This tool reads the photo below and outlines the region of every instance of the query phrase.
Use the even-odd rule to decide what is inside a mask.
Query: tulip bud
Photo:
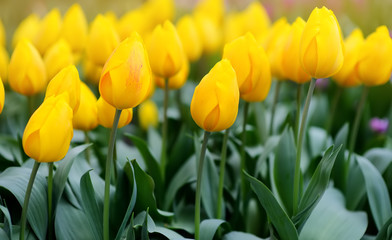
[[[119,37],[114,27],[109,20],[104,17],[105,16],[98,14],[92,23],[91,26],[87,41],[86,51],[88,57],[94,64],[103,66],[113,51],[119,43]]]
[[[151,67],[153,72],[157,75],[161,77],[168,78],[174,76],[180,69],[182,65],[183,60],[182,55],[182,45],[176,30],[172,23],[167,21],[162,25],[158,25],[154,30],[149,40],[148,45],[148,50]]]
[[[61,27],[61,16],[59,10],[55,8],[55,9],[51,10],[43,19],[40,23],[34,39],[34,44],[42,56],[46,51],[53,43],[57,41],[60,35]]]
[[[238,112],[239,96],[239,91],[235,72],[229,61],[227,59],[223,59],[214,66],[207,75],[203,77],[199,84],[195,89],[192,99],[190,108],[192,117],[198,126],[206,131],[213,132],[224,130],[230,127],[235,121]]]
[[[2,20],[0,18],[0,46],[3,47],[6,45],[6,34]]]
[[[189,74],[189,63],[187,58],[183,52],[183,64],[179,72],[173,76],[168,79],[168,88],[171,89],[178,89],[182,87],[185,84]],[[165,79],[161,77],[157,76],[155,76],[154,79],[157,86],[161,88],[165,88]]]
[[[203,52],[207,54],[211,54],[217,51],[221,47],[223,34],[222,33],[219,25],[210,17],[206,15],[202,14],[195,14],[194,17],[197,27],[199,34],[201,38],[203,48]]]
[[[87,37],[88,27],[87,21],[83,11],[79,4],[76,3],[71,6],[65,14],[64,17],[61,35],[69,44],[73,52],[80,52],[84,50],[87,41]]]
[[[77,111],[80,103],[80,80],[78,72],[74,65],[67,66],[69,67],[64,68],[56,75],[54,77],[49,83],[47,87],[45,98],[46,99],[52,96],[57,96],[65,92],[67,97],[67,102],[73,110],[74,114]]]
[[[385,84],[389,79],[391,75],[392,65],[392,41],[388,29],[384,26],[379,26],[375,32],[369,35],[366,39],[364,43],[360,48],[357,64],[355,68],[359,79],[364,85],[369,86],[375,86]]]
[[[302,18],[298,17],[292,25],[288,34],[285,42],[283,45],[282,59],[281,66],[283,75],[287,78],[299,84],[307,82],[311,80],[311,76],[306,72],[303,69],[300,63],[299,49],[302,33],[306,23]]]
[[[141,103],[146,97],[150,88],[152,75],[147,53],[143,42],[140,36],[135,32],[130,36],[132,37],[126,39],[115,49],[103,68],[99,84],[99,90],[102,98],[117,109],[125,109],[135,107]]]
[[[2,112],[4,105],[5,98],[5,94],[3,82],[2,81],[0,76],[0,113]]]
[[[248,32],[247,34],[225,45],[223,53],[223,58],[227,58],[230,62],[236,73],[240,94],[241,98],[248,102],[263,101],[267,96],[270,88],[271,82],[270,66],[266,54],[261,46],[259,46],[252,34]]]
[[[93,93],[87,85],[83,82],[81,82],[80,103],[79,107],[75,114],[73,118],[73,125],[74,129],[80,129],[78,130],[88,131],[93,129],[97,127],[98,123],[97,106],[96,101],[97,103],[97,99]]]
[[[102,70],[103,67],[101,65],[97,65],[95,64],[90,60],[86,58],[85,58],[83,62],[83,68],[84,78],[91,83],[98,85],[100,77]]]
[[[157,127],[158,123],[158,108],[154,101],[150,100],[147,100],[142,103],[138,109],[139,122],[142,129],[146,130],[150,127]]]
[[[35,47],[28,41],[28,40],[24,39],[19,42],[14,51],[11,57],[9,67],[9,71],[8,81],[12,89],[17,92],[24,95],[31,96],[43,91],[45,89],[47,82],[45,67],[44,63],[39,53]]]
[[[363,35],[360,29],[356,29],[345,39],[344,44],[344,61],[342,67],[333,77],[336,82],[340,85],[344,87],[351,87],[359,85],[361,83],[355,71],[355,67],[358,61],[358,59],[361,49],[361,47],[364,41]]]
[[[101,96],[97,101],[98,121],[99,125],[100,125],[106,128],[112,128],[116,108],[115,108],[104,100]],[[122,109],[120,117],[117,128],[121,128],[127,125],[132,121],[133,115],[133,111],[132,107],[127,109]]]
[[[199,59],[201,55],[203,48],[200,36],[194,19],[189,15],[184,15],[177,23],[176,28],[184,50],[189,61],[195,61]]]
[[[31,14],[21,22],[16,29],[13,36],[12,45],[14,49],[19,41],[19,40],[24,39],[24,38],[29,40],[30,42],[34,42],[34,39],[39,28],[40,20],[37,14]]]
[[[8,77],[8,71],[9,61],[9,57],[8,53],[5,48],[0,46],[0,77],[2,78],[3,82],[6,82]]]
[[[39,162],[53,162],[61,160],[66,154],[69,148],[73,133],[72,119],[73,115],[72,110],[67,103],[65,94],[57,96],[48,97],[33,114],[29,120],[24,131],[22,142],[25,153],[30,157]]]
[[[310,74],[314,78],[326,78],[331,76],[340,70],[344,60],[343,53],[343,45],[340,28],[337,20],[333,12],[324,7],[320,9],[316,7],[312,12],[305,26],[300,43],[300,62],[306,72]]]
[[[73,64],[74,63],[74,59],[72,53],[72,51],[69,45],[64,39],[60,39],[60,40],[53,44],[46,52],[43,59],[46,67],[47,77],[48,79],[52,79],[59,71],[68,66]]]

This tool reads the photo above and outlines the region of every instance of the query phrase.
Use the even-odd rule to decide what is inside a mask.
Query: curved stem
[[[241,181],[241,190],[242,198],[244,205],[245,206],[246,188],[246,181],[243,172],[246,171],[246,159],[245,161],[246,156],[245,152],[246,138],[246,126],[248,114],[249,104],[249,102],[245,102],[244,107],[244,111],[242,134],[242,142],[240,150],[241,158],[241,167],[240,171]]]
[[[168,124],[167,113],[168,103],[169,91],[168,84],[168,80],[166,77],[165,81],[164,98],[164,109],[163,116],[162,135],[162,140],[161,159],[161,166],[162,176],[164,180],[165,178],[165,172],[167,153],[166,151],[167,147],[167,134]]]
[[[201,183],[202,179],[203,167],[204,160],[207,144],[208,138],[210,134],[210,132],[205,131],[204,133],[204,137],[202,147],[200,154],[197,176],[196,194],[195,201],[195,240],[199,240],[200,216],[200,211],[201,191]]]
[[[106,162],[105,177],[105,188],[104,203],[103,224],[103,228],[104,240],[109,240],[109,217],[110,195],[110,189],[111,169],[113,158],[114,149],[114,145],[116,137],[117,128],[119,120],[121,113],[122,110],[116,109],[113,124],[111,131],[109,142],[109,146],[108,151]]]
[[[274,96],[273,101],[271,112],[271,117],[269,127],[269,135],[272,135],[273,133],[273,125],[275,113],[276,107],[279,97],[280,88],[281,84],[281,81],[277,81],[275,88]]]
[[[296,163],[295,166],[294,182],[293,199],[293,212],[294,216],[296,214],[298,210],[300,182],[300,169],[301,157],[303,138],[305,128],[307,119],[308,112],[311,101],[311,100],[315,86],[316,79],[312,77],[309,87],[303,111],[302,116],[299,132],[299,135],[297,145]]]
[[[38,169],[40,165],[40,162],[35,161],[30,177],[28,185],[26,191],[24,201],[21,218],[20,236],[19,240],[24,240],[24,236],[26,224],[27,212],[29,201],[33,185]]]
[[[222,211],[223,193],[224,183],[225,169],[227,150],[227,142],[230,130],[229,129],[226,129],[223,140],[221,155],[220,168],[218,195],[217,202],[218,200],[217,211],[217,219],[220,219],[222,216]]]
[[[295,134],[295,139],[298,143],[298,133],[300,126],[301,107],[302,89],[302,84],[297,84],[297,108],[296,117]]]
[[[49,162],[48,165],[48,204],[48,239],[52,239],[52,202],[53,176],[53,162]]]

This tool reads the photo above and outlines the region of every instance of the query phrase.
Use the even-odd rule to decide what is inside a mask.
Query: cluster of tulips
[[[363,107],[369,87],[383,85],[389,80],[392,70],[392,41],[387,28],[382,25],[365,39],[360,29],[356,29],[343,41],[340,26],[333,12],[325,7],[314,9],[306,22],[300,16],[291,24],[283,17],[270,26],[270,21],[264,8],[257,2],[251,3],[244,11],[232,13],[224,17],[223,2],[219,0],[207,0],[200,2],[192,14],[180,17],[175,25],[170,21],[174,14],[174,3],[169,0],[150,0],[140,7],[127,13],[119,20],[111,13],[97,15],[89,26],[81,7],[76,4],[69,8],[63,18],[57,9],[53,9],[42,19],[33,14],[27,17],[15,31],[12,42],[12,53],[9,61],[5,45],[4,34],[0,34],[0,77],[14,91],[29,98],[31,115],[25,128],[22,141],[24,152],[35,161],[25,196],[21,220],[20,240],[24,238],[29,198],[40,163],[45,162],[49,163],[48,186],[48,214],[49,226],[53,220],[52,202],[53,163],[66,157],[75,129],[87,132],[100,125],[111,129],[106,163],[103,220],[103,239],[109,239],[110,189],[117,128],[128,125],[133,117],[132,109],[139,106],[140,125],[144,129],[158,125],[158,108],[151,99],[156,85],[164,90],[161,157],[159,162],[163,180],[168,159],[167,153],[169,89],[180,89],[186,82],[190,74],[192,63],[223,49],[222,57],[200,81],[194,91],[190,107],[190,113],[194,121],[205,133],[199,156],[195,202],[195,239],[200,240],[200,213],[203,164],[210,133],[226,130],[223,142],[226,146],[230,128],[236,120],[241,98],[244,109],[240,163],[242,211],[246,212],[248,188],[245,150],[246,140],[246,126],[249,103],[264,101],[270,91],[272,77],[276,79],[274,104],[272,110],[269,132],[273,135],[274,109],[282,80],[290,80],[298,84],[298,107],[295,138],[297,146],[293,187],[293,216],[300,213],[299,205],[303,203],[301,176],[301,153],[308,112],[317,79],[331,77],[340,87],[352,87],[365,84],[349,142],[349,160],[354,150],[356,137]],[[222,200],[225,158],[222,154],[218,198]],[[309,82],[309,88],[301,117],[301,85]],[[0,81],[0,113],[4,106],[5,90]],[[34,106],[36,96],[45,92],[45,98],[36,110]],[[100,96],[98,100],[91,88],[94,84],[98,86]],[[222,218],[222,206],[217,205],[217,218]],[[276,224],[276,218],[271,217],[272,225]]]

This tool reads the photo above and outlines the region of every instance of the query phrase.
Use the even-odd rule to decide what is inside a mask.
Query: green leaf
[[[37,174],[34,182],[33,187],[30,198],[29,205],[27,213],[27,218],[28,222],[36,235],[40,239],[46,239],[47,224],[48,220],[47,203],[47,182],[45,178],[41,174]],[[23,206],[26,189],[28,184],[31,172],[31,169],[27,168],[19,167],[10,167],[0,174],[0,187],[5,189],[12,193],[15,197],[21,206]]]
[[[8,236],[9,239],[12,239],[12,223],[10,214],[7,208],[3,206],[0,205],[0,211],[3,213],[4,217],[4,226],[3,230],[5,231]]]
[[[164,236],[169,239],[183,239],[183,237],[177,233],[169,229],[160,226],[156,226],[155,222],[154,221],[151,217],[146,211],[143,211],[137,215],[134,221],[134,227],[142,226],[146,231],[144,234],[146,235],[149,233],[155,233],[160,234]],[[143,228],[142,231],[144,231]]]
[[[133,227],[134,225],[134,213],[132,213],[132,214],[129,226],[128,225],[127,238],[125,239],[130,240],[136,240],[135,236],[135,232]]]
[[[19,143],[17,139],[11,136],[5,135],[0,135],[0,156],[1,156],[6,160],[12,162],[15,164],[22,165],[23,161],[23,159],[21,149]]]
[[[380,230],[387,220],[392,217],[391,203],[387,188],[385,183],[381,175],[375,167],[370,163],[368,159],[357,155],[356,159],[359,165],[365,180],[366,190],[372,214],[376,224],[377,228]]]
[[[328,140],[327,137],[328,137],[326,131],[322,128],[311,126],[313,127],[309,127],[307,137],[308,137],[307,141],[309,148],[309,153],[311,158],[314,158],[319,156],[321,152],[325,149],[325,146]]]
[[[202,221],[200,225],[200,239],[207,240],[211,240],[213,239],[216,232],[221,225],[225,223],[226,222],[220,219],[208,219],[203,221]]]
[[[383,226],[378,233],[376,238],[374,239],[377,240],[381,240],[390,239],[391,237],[391,230],[392,222],[392,218],[390,218]]]
[[[259,157],[257,161],[257,162],[254,174],[256,176],[263,170],[262,165],[263,167],[263,163],[265,163],[267,158],[271,153],[278,145],[280,141],[280,136],[270,136],[265,144],[263,151]]]
[[[272,223],[276,229],[279,235],[281,240],[293,240],[298,239],[298,234],[296,229],[293,223],[288,216],[286,212],[282,209],[280,205],[273,195],[271,191],[261,182],[255,178],[249,175],[248,173],[244,172],[247,178],[250,183],[253,190],[257,196],[261,204],[266,211]]]
[[[299,238],[301,240],[311,240],[315,239],[319,240],[342,239],[361,239],[367,228],[367,216],[365,212],[356,212],[348,211],[345,207],[345,200],[343,195],[336,189],[328,188],[325,193],[311,214],[301,230]]]
[[[203,206],[209,218],[214,218],[216,213],[216,208],[218,200],[217,201],[217,196],[219,180],[218,171],[210,155],[207,150],[206,158],[205,156],[205,162],[203,166],[203,169],[201,185],[201,198]]]
[[[102,210],[98,207],[97,202],[95,198],[95,192],[91,180],[90,176],[90,172],[88,170],[82,177],[80,181],[81,193],[82,201],[82,205],[90,226],[93,230],[94,238],[97,239],[102,239],[103,237],[102,229],[103,229],[102,221],[103,217]]]
[[[232,231],[232,232],[229,233],[223,236],[223,240],[264,240],[260,238],[248,233]]]
[[[293,212],[293,187],[295,167],[296,157],[296,149],[293,131],[287,128],[283,132],[275,152],[274,166],[274,170],[273,175],[276,188],[280,198],[285,208],[288,215],[291,216]]]
[[[0,229],[0,239],[6,240],[10,239],[6,232],[6,231],[1,228]]]
[[[381,148],[374,148],[372,149],[371,149],[364,154],[364,157],[370,161],[378,170],[381,174],[383,174],[392,161],[392,150]]]
[[[149,240],[148,226],[148,207],[146,212],[144,221],[142,225],[142,235],[141,239],[144,240]]]
[[[340,150],[336,158],[334,166],[332,170],[331,177],[334,181],[335,186],[340,189],[344,191],[346,187],[345,182],[346,175],[345,171],[346,167],[345,152],[347,142],[349,131],[349,127],[347,123],[346,123],[338,132],[334,141],[334,146],[338,146],[342,145],[341,152]]]

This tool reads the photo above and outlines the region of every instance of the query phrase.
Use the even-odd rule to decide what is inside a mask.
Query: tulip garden
[[[392,132],[388,126],[392,113],[392,41],[386,17],[374,24],[357,19],[367,19],[367,12],[373,11],[373,17],[382,12],[382,1],[341,1],[359,8],[361,18],[340,12],[336,15],[329,5],[314,5],[294,16],[295,11],[272,13],[271,6],[254,1],[235,7],[222,0],[200,0],[185,9],[172,0],[147,0],[119,15],[113,12],[96,12],[91,19],[84,14],[90,11],[77,3],[64,9],[50,8],[42,14],[30,13],[12,29],[5,19],[0,20],[0,239],[178,239],[214,240],[301,239],[383,240],[392,238]]]

